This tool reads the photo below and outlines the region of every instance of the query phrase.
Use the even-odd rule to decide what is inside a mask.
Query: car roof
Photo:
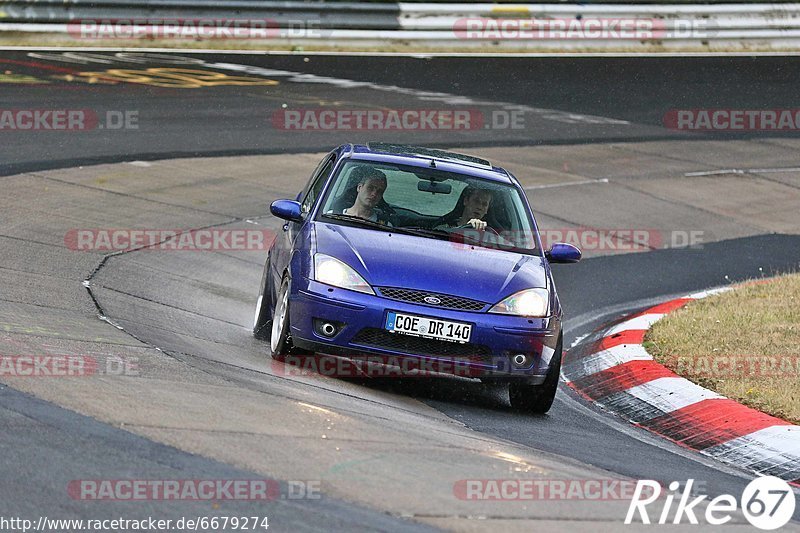
[[[510,184],[516,183],[504,168],[494,166],[487,160],[477,157],[439,149],[401,144],[379,143],[371,142],[367,144],[354,144],[342,146],[342,155],[356,159],[395,163],[429,168],[433,165],[439,169]]]

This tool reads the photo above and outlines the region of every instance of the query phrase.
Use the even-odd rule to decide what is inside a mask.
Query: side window
[[[302,203],[302,208],[304,213],[308,213],[316,201],[324,185],[332,170],[335,160],[335,156],[331,156],[323,163],[321,163],[311,181],[310,186]]]

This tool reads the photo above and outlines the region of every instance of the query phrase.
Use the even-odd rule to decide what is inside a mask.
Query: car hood
[[[315,225],[316,251],[332,256],[347,263],[362,275],[370,285],[408,288],[460,296],[494,304],[519,290],[536,287],[547,288],[547,274],[541,257],[473,246],[448,241],[319,222]]]

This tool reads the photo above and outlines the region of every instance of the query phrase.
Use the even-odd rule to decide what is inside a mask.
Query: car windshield
[[[358,160],[349,160],[342,166],[324,200],[318,216],[331,222],[362,225],[377,230],[390,230],[417,235],[425,238],[451,240],[487,247],[506,249],[526,253],[536,252],[536,241],[531,218],[519,190],[511,185],[438,169]],[[487,227],[474,223],[469,220],[483,221]]]

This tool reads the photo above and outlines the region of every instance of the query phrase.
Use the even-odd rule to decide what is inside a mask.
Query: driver
[[[378,206],[382,199],[387,186],[387,179],[385,174],[379,170],[365,166],[356,169],[354,172],[361,174],[359,183],[356,188],[356,197],[353,205],[342,210],[342,214],[354,216],[391,226],[392,224]]]
[[[468,226],[478,230],[486,230],[488,226],[486,221],[483,220],[486,216],[492,201],[493,195],[490,190],[469,186],[465,190],[463,197],[463,209],[460,216],[453,216],[449,218],[443,218],[440,222],[434,229],[448,229]]]

